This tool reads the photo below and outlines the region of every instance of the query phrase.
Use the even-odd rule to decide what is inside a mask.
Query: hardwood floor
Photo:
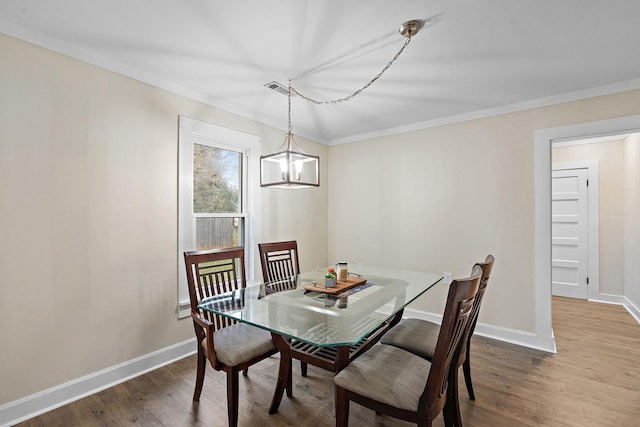
[[[575,427],[632,427],[640,425],[640,325],[620,306],[553,297],[553,321],[558,353],[554,355],[480,337],[472,338],[472,373],[477,400],[470,401],[460,372],[460,402],[463,421],[466,427],[568,426]],[[195,376],[195,360],[193,356],[24,422],[20,426],[226,426],[225,374],[208,369],[200,404],[191,403]],[[269,416],[267,412],[276,378],[278,357],[275,356],[250,368],[249,377],[240,377],[240,426],[334,426],[332,375],[310,365],[308,378],[301,378],[298,362],[294,364],[294,399],[284,397],[278,414]],[[350,421],[351,426],[406,426],[411,424],[381,416],[352,403]],[[441,415],[433,426],[444,426]]]

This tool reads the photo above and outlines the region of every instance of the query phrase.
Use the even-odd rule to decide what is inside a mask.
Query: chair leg
[[[308,364],[305,362],[300,361],[301,367],[301,371],[302,377],[307,377],[307,372]]]
[[[238,423],[238,413],[239,391],[239,372],[233,367],[230,372],[227,372],[227,399],[228,419],[228,423],[229,427],[237,427]]]
[[[348,427],[349,415],[349,401],[346,396],[346,389],[336,386],[335,389],[335,400],[336,422],[336,427]]]
[[[450,405],[446,402],[445,401],[445,405],[442,411],[442,414],[444,419],[444,423],[445,427],[453,427],[454,423],[452,418]]]
[[[471,378],[470,363],[469,347],[467,347],[467,353],[466,358],[463,364],[463,369],[465,382],[468,393],[471,400],[475,400],[475,396],[474,392]]]
[[[449,374],[448,386],[447,391],[447,396],[443,413],[445,417],[445,425],[453,427],[462,427],[462,422],[460,412],[458,396],[458,368],[453,368]]]
[[[203,383],[205,374],[207,360],[203,350],[199,345],[197,356],[197,368],[196,381],[194,393],[193,397],[193,401],[199,401],[201,393],[203,387]]]

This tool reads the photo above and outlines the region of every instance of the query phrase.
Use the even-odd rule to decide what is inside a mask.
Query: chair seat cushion
[[[334,377],[335,384],[343,388],[395,407],[412,411],[417,411],[420,398],[425,388],[431,365],[428,361],[411,353],[396,347],[381,344],[373,347],[352,362]]]
[[[237,323],[215,331],[214,336],[215,350],[217,359],[222,363],[228,366],[236,366],[268,352],[275,348],[270,333],[262,329],[243,323]],[[201,344],[209,358],[209,355],[206,341],[206,337]]]
[[[428,360],[432,361],[440,329],[440,325],[421,319],[408,318],[402,320],[381,338],[381,343],[401,348]]]

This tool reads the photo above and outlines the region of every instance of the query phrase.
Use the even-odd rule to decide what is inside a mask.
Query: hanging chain
[[[292,91],[291,80],[289,80],[288,89],[288,133],[291,134],[292,132],[291,112],[291,95]]]
[[[374,77],[366,84],[361,88],[349,95],[345,97],[333,100],[323,101],[317,100],[303,94],[291,86],[291,81],[289,81],[289,132],[291,132],[291,102],[290,98],[292,92],[304,99],[315,104],[322,105],[335,104],[351,100],[351,99],[359,94],[382,76],[385,71],[390,68],[392,64],[396,61],[405,48],[411,40],[411,37],[407,37],[400,50],[395,55],[391,61]]]

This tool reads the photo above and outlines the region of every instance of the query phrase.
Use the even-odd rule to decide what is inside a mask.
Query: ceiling
[[[287,85],[289,78],[298,90],[318,100],[342,98],[361,88],[384,68],[406,41],[397,31],[402,23],[413,18],[425,21],[425,27],[415,36],[394,64],[372,85],[350,101],[331,105],[315,105],[296,96],[292,98],[293,133],[330,145],[471,118],[626,90],[640,88],[639,24],[640,0],[536,0],[464,0],[320,0],[182,0],[5,0],[0,3],[0,32],[77,58],[284,130],[287,126],[287,97],[263,86],[273,80]]]

